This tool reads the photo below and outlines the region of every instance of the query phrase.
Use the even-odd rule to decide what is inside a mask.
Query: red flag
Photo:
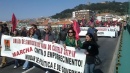
[[[79,39],[80,28],[77,22],[75,21],[77,20],[73,20],[73,28],[76,34],[75,35],[76,40],[80,40]]]
[[[66,24],[64,24],[63,26],[62,24],[62,28],[66,28]]]
[[[12,19],[12,30],[13,32],[16,28],[17,24],[17,20],[13,12]]]
[[[85,23],[85,19],[82,19],[82,24],[84,27]]]
[[[90,25],[94,22],[89,21],[88,24],[89,25]]]

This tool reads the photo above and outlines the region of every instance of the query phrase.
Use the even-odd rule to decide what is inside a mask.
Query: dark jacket
[[[41,38],[41,32],[38,28],[37,30],[36,28],[35,33],[38,37],[39,41]]]
[[[58,40],[61,41],[65,41],[66,39],[67,34],[67,30],[65,29],[63,30],[61,30],[59,34]]]
[[[7,27],[3,27],[3,34],[8,35],[9,35],[9,28]]]
[[[85,41],[83,44],[82,48],[84,49],[89,53],[88,56],[94,56],[98,55],[99,51],[98,50],[99,47],[97,43],[92,41]]]
[[[0,45],[1,45],[2,33],[1,31],[0,34]]]
[[[85,41],[83,44],[82,48],[86,50],[88,53],[86,56],[86,63],[91,64],[95,63],[95,56],[99,54],[99,50],[98,49],[99,47],[97,43],[92,41]]]
[[[48,33],[49,35],[48,39],[50,42],[55,41],[56,41],[55,36],[53,33],[50,32]],[[45,36],[48,34],[44,32],[42,38],[41,39],[45,40]]]
[[[21,34],[20,35],[24,37],[28,36],[27,35],[27,31],[25,30],[21,31]]]
[[[96,28],[92,28],[90,27],[87,32],[87,33],[91,33],[93,36],[95,41],[98,41],[97,32],[98,30]]]

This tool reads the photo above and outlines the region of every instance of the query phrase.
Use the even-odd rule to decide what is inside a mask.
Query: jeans
[[[19,63],[18,59],[13,60],[15,61],[15,66],[18,66],[19,64]]]
[[[23,68],[29,69],[27,68],[29,68],[29,61],[25,61],[24,66],[23,64]]]
[[[94,70],[95,64],[85,64],[85,68],[84,73],[94,73]]]

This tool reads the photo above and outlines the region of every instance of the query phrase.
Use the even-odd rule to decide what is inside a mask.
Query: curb
[[[116,63],[118,52],[120,43],[121,37],[121,35],[120,35],[117,43],[115,51],[113,55],[113,56],[109,69],[108,73],[114,73],[115,71]],[[124,32],[122,31],[120,34],[122,34]]]

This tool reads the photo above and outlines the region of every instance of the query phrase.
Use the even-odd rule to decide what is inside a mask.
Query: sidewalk
[[[120,60],[120,64],[122,65],[118,66],[118,73],[129,73],[130,71],[130,35],[128,31],[130,30],[125,30],[123,31],[122,44],[122,48],[121,46],[122,51],[119,52],[121,52],[121,56],[119,60]]]

